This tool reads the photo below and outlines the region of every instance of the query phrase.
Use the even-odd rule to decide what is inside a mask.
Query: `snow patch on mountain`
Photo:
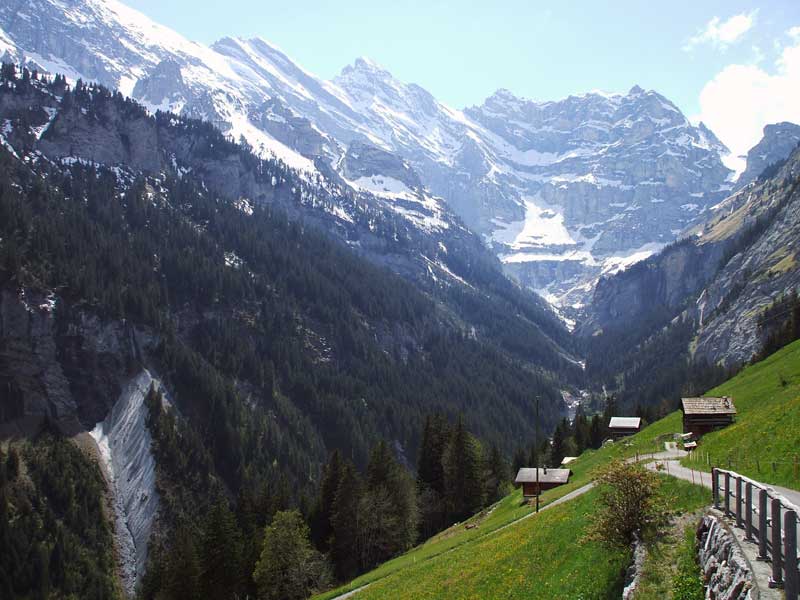
[[[39,7],[26,22],[17,18],[13,8],[0,8],[0,45],[34,58],[47,68],[129,91],[153,110],[169,109],[211,121],[236,141],[243,137],[261,156],[278,158],[310,178],[336,171],[352,142],[367,143],[403,158],[419,175],[425,194],[414,199],[415,192],[375,183],[372,172],[346,178],[360,194],[372,194],[422,228],[433,230],[447,223],[449,209],[486,240],[504,263],[517,265],[514,275],[530,289],[551,289],[559,298],[570,289],[583,295],[586,283],[600,275],[605,260],[630,254],[647,245],[668,243],[694,216],[681,208],[690,194],[700,210],[719,201],[730,185],[730,172],[721,161],[727,150],[703,124],[692,125],[674,104],[659,94],[636,86],[626,93],[586,93],[554,101],[540,102],[518,97],[507,90],[499,90],[479,106],[458,110],[445,105],[420,86],[400,81],[374,61],[361,57],[328,82],[304,70],[274,45],[263,39],[224,38],[209,47],[192,42],[114,0],[91,0],[68,4],[55,0],[38,0]]]

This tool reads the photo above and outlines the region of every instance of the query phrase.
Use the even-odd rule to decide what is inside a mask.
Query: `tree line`
[[[509,469],[497,447],[485,447],[466,428],[462,418],[451,424],[441,414],[426,417],[415,477],[397,456],[397,449],[383,441],[375,445],[362,472],[338,450],[332,452],[323,470],[315,498],[293,509],[286,490],[243,490],[232,504],[220,489],[213,487],[199,523],[189,513],[173,509],[174,530],[152,548],[150,564],[138,595],[144,599],[176,600],[200,597],[216,598],[255,597],[271,600],[300,599],[372,569],[450,525],[463,520],[503,497],[509,488]],[[172,466],[163,456],[170,443],[164,439],[173,423],[157,392],[150,390],[147,400],[158,460],[159,486],[166,486],[167,496],[176,468],[185,468],[183,464]]]

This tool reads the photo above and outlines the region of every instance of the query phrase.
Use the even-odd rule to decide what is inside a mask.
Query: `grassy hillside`
[[[749,366],[735,377],[709,392],[713,396],[729,395],[733,398],[738,412],[736,424],[703,437],[696,456],[686,463],[709,471],[708,464],[733,469],[757,480],[800,490],[800,465],[795,469],[794,462],[800,458],[800,340],[789,345],[755,365]]]
[[[425,545],[396,560],[393,568],[386,570],[390,563],[360,581],[360,585],[372,581],[372,585],[358,594],[360,600],[387,598],[406,599],[554,598],[597,599],[618,595],[621,590],[623,573],[630,559],[628,551],[610,551],[596,543],[582,542],[582,537],[597,500],[597,492],[593,490],[571,501],[562,504],[500,531],[464,540],[449,552],[443,552],[434,557],[425,556]],[[666,477],[662,493],[667,494],[676,513],[693,510],[708,503],[708,492],[699,487]],[[338,590],[318,598],[331,598],[344,590]],[[518,495],[512,494],[503,503]]]
[[[357,597],[365,599],[385,597],[390,589],[392,598],[485,598],[488,590],[504,590],[502,597],[553,597],[553,591],[574,590],[574,598],[590,598],[598,590],[605,594],[616,584],[615,573],[627,558],[603,552],[589,544],[574,544],[585,524],[586,513],[596,497],[592,492],[497,533],[497,529],[531,513],[530,507],[522,503],[521,490],[516,490],[496,505],[489,515],[478,515],[469,521],[479,527],[466,530],[465,524],[457,524],[414,549],[338,589],[319,596],[317,600],[326,600],[369,583],[374,583]],[[704,437],[691,467],[710,470],[697,459],[709,456],[711,464],[731,467],[762,481],[798,488],[800,481],[794,478],[793,457],[800,447],[800,344],[799,340],[746,370],[707,394],[733,396],[739,413],[736,424]],[[541,501],[546,505],[591,481],[595,469],[614,459],[662,451],[665,443],[682,430],[682,412],[676,411],[626,440],[584,453],[570,465],[573,471],[570,483],[544,493]],[[680,491],[678,508],[688,510],[703,506],[709,502],[707,490],[668,479],[667,490]],[[587,586],[585,594],[579,593],[584,582]]]
[[[529,514],[532,510],[530,506],[523,503],[521,490],[515,490],[494,506],[490,513],[477,515],[465,523],[455,525],[405,554],[390,561],[337,589],[318,596],[316,600],[328,600],[346,592],[385,578],[390,581],[397,577],[403,577],[413,569],[418,569],[429,562],[438,564],[442,560],[452,568],[451,556],[469,556],[472,552],[491,553],[493,547],[483,547],[489,540],[506,536],[517,530],[528,527],[549,515],[548,519],[557,519],[553,523],[565,521],[562,533],[553,533],[555,537],[566,535],[572,540],[576,540],[576,533],[585,523],[580,517],[580,508],[572,508],[578,502],[582,507],[586,497],[594,498],[592,493],[513,526],[494,536],[496,530]],[[611,444],[597,451],[587,451],[572,464],[573,475],[569,484],[542,493],[542,504],[546,505],[590,482],[595,469],[614,459],[663,450],[663,440],[672,438],[672,433],[680,429],[680,418],[675,414],[647,428],[623,443]],[[424,590],[414,588],[421,598],[437,598],[436,594],[428,596]],[[517,576],[524,579],[529,574],[521,570],[514,570]],[[574,560],[590,560],[589,556],[582,555]],[[478,524],[475,528],[467,529],[466,524]],[[491,570],[490,562],[480,567]],[[698,499],[704,492],[697,488]],[[564,553],[571,544],[565,546]],[[709,500],[704,497],[703,504]]]

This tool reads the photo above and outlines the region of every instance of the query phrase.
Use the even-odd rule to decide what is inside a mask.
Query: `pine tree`
[[[459,417],[444,456],[445,488],[445,496],[450,520],[459,521],[467,518],[479,510],[484,504],[484,490],[482,482],[482,455],[478,442],[467,432],[464,422],[463,417]]]
[[[599,415],[593,415],[590,428],[590,441],[591,447],[596,449],[601,447],[605,436],[605,428],[602,419]]]
[[[241,538],[233,514],[230,510],[226,501],[220,498],[213,505],[204,522],[203,529],[201,554],[202,590],[211,598],[231,597],[234,593],[238,593],[242,586],[241,575]]]
[[[253,574],[258,592],[258,597],[263,600],[302,600],[325,587],[329,580],[329,568],[322,555],[313,548],[309,540],[309,530],[298,510],[277,512],[264,534],[262,552]]]
[[[195,535],[191,529],[184,525],[178,525],[172,538],[172,544],[169,550],[161,584],[164,594],[168,600],[191,600],[204,596],[204,593],[209,593],[208,597],[214,597],[206,590],[201,589],[202,574],[200,561],[194,541]],[[233,596],[232,592],[224,596],[215,596],[220,598]]]
[[[570,432],[570,426],[568,421],[565,417],[557,425],[553,435],[551,448],[550,463],[552,467],[558,467],[563,459],[568,445],[568,439]]]
[[[312,538],[317,548],[323,551],[327,550],[332,532],[331,517],[331,511],[335,500],[336,492],[342,476],[343,464],[341,454],[337,448],[331,455],[329,460],[324,469],[320,484],[318,497],[312,513]]]
[[[442,458],[448,441],[449,433],[446,421],[441,415],[428,416],[425,420],[418,458],[417,476],[421,488],[430,488],[440,494],[444,494],[444,476]]]
[[[332,537],[330,547],[330,552],[336,575],[339,580],[346,580],[355,576],[359,568],[358,530],[359,510],[363,488],[355,468],[350,462],[345,462],[342,468],[342,473],[331,510]]]
[[[525,467],[528,462],[526,457],[524,448],[518,447],[515,452],[513,457],[512,464],[512,477],[516,478],[516,476],[520,469]]]
[[[367,468],[365,502],[373,508],[361,511],[363,524],[374,525],[369,521],[380,521],[379,526],[371,529],[378,532],[376,540],[373,535],[374,546],[381,549],[368,554],[377,556],[379,563],[410,547],[417,538],[418,512],[415,485],[409,474],[397,460],[387,444],[381,440],[371,453]]]
[[[505,495],[506,487],[509,481],[508,465],[496,445],[492,445],[485,460],[486,468],[485,485],[486,501],[488,505],[498,501]]]

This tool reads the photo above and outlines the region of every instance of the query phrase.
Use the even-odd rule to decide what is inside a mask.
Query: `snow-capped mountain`
[[[330,82],[306,72],[279,49],[265,40],[224,38],[209,47],[191,42],[115,0],[24,0],[0,6],[0,56],[72,77],[94,80],[132,96],[153,110],[169,110],[211,121],[236,140],[244,139],[260,155],[272,156],[305,173],[339,180],[359,191],[402,199],[407,192],[390,173],[371,173],[369,181],[344,172],[353,157],[352,144],[397,155],[419,174],[418,204],[429,213],[448,210],[434,198],[439,196],[501,257],[507,271],[557,305],[574,308],[585,300],[596,278],[645,257],[673,239],[699,211],[717,202],[728,188],[729,171],[720,160],[727,150],[705,126],[694,127],[664,96],[636,87],[626,94],[591,93],[554,102],[529,102],[501,89],[479,106],[459,111],[446,106],[421,87],[396,80],[386,69],[361,57]],[[417,223],[428,226],[431,221],[417,218]]]

